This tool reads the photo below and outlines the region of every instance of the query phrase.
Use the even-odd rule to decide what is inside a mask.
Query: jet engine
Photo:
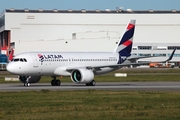
[[[71,76],[71,80],[75,83],[91,83],[89,82],[93,81],[94,77],[94,75],[93,71],[85,68],[78,68],[80,69],[76,69],[72,71]]]
[[[19,76],[19,80],[24,83],[26,83],[26,80],[29,79],[28,82],[29,83],[36,83],[40,81],[41,77],[42,76]]]

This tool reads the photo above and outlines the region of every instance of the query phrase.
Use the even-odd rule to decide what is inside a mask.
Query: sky
[[[12,8],[17,9],[26,9],[24,8],[39,10],[37,9],[52,10],[52,9],[65,10],[69,9],[76,10],[82,10],[80,9],[93,10],[98,9],[103,10],[108,9],[112,10],[116,10],[116,7],[123,8],[124,10],[128,9],[137,10],[147,10],[151,9],[156,10],[171,10],[173,9],[180,10],[180,0],[0,0],[0,12],[4,10],[4,9],[8,9]]]

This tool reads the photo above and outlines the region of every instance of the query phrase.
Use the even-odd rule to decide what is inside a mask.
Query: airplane
[[[139,63],[125,62],[131,56],[131,52],[133,43],[133,39],[135,28],[135,24],[136,20],[130,20],[125,29],[125,31],[122,36],[114,50],[111,52],[28,52],[19,54],[14,57],[10,63],[8,63],[7,68],[8,71],[19,76],[20,81],[24,83],[24,86],[30,86],[30,83],[36,83],[40,81],[42,75],[43,76],[50,76],[53,78],[51,82],[52,87],[53,86],[59,86],[61,85],[61,81],[55,77],[59,76],[70,76],[71,80],[75,83],[80,84],[84,84],[87,86],[95,86],[96,83],[94,79],[94,75],[104,74],[110,72],[114,71],[128,65],[139,65]],[[174,50],[170,57],[165,61],[167,61],[171,60],[175,50]]]

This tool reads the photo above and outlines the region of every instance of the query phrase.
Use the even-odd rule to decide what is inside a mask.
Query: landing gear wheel
[[[90,86],[90,83],[86,83],[86,86]]]
[[[59,80],[52,80],[51,83],[52,86],[60,86],[61,85],[61,81]]]
[[[52,87],[53,85],[54,87],[56,83],[55,82],[57,81],[53,80],[51,82]]]
[[[24,84],[25,87],[29,87],[30,86],[29,79],[32,77],[30,76],[20,76],[20,78]]]
[[[96,84],[95,80],[94,79],[91,83],[90,82],[91,86],[95,86]]]
[[[30,85],[30,83],[24,83],[24,86],[29,87]]]
[[[61,81],[60,80],[56,80],[56,82],[55,80],[56,86],[60,86],[61,85]]]
[[[91,81],[90,83],[86,83],[86,86],[95,86],[96,84],[95,80]]]

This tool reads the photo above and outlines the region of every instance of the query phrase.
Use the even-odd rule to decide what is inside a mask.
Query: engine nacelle
[[[42,76],[19,76],[19,80],[24,83],[26,83],[26,80],[29,79],[28,82],[29,83],[36,83],[40,81],[41,77]]]
[[[85,68],[78,68],[80,69],[76,69],[72,71],[71,76],[71,80],[75,83],[89,83],[94,79],[94,75],[93,71]]]

